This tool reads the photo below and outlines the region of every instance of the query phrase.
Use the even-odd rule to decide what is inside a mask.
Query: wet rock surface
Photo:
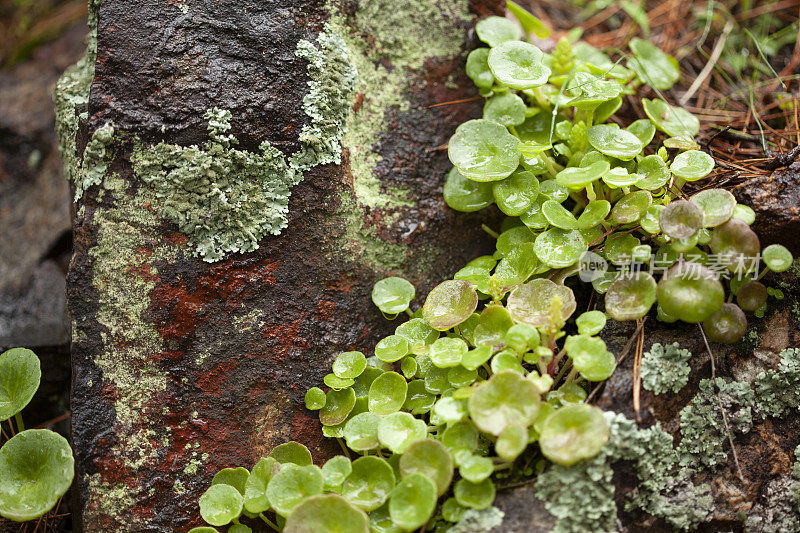
[[[789,166],[776,170],[770,176],[753,178],[733,189],[738,201],[752,207],[756,213],[756,219],[753,226],[762,241],[762,245],[778,243],[788,247],[796,257],[800,252],[800,161],[796,161]]]

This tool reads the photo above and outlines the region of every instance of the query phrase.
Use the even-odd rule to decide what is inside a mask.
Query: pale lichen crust
[[[248,252],[257,249],[259,239],[269,234],[277,235],[287,224],[289,189],[299,181],[300,175],[288,166],[283,154],[266,142],[261,144],[257,153],[235,148],[238,141],[226,132],[230,129],[230,112],[216,109],[206,112],[210,140],[202,147],[195,146],[183,147],[162,142],[154,146],[136,148],[131,158],[135,175],[153,188],[165,217],[176,224],[181,231],[190,237],[190,244],[198,255],[208,262],[218,261],[230,252]]]
[[[351,63],[346,43],[339,35],[330,31],[330,27],[326,25],[326,31],[320,33],[317,39],[318,47],[306,40],[301,40],[297,45],[296,56],[308,61],[309,86],[310,90],[303,98],[304,110],[312,123],[303,126],[299,139],[303,145],[301,149],[291,157],[290,166],[298,171],[305,171],[315,166],[332,163],[341,164],[341,140],[346,130],[346,121],[351,105],[352,95],[358,76],[357,68]]]
[[[618,523],[612,465],[619,460],[631,460],[639,483],[635,491],[630,494],[626,506],[640,508],[650,514],[662,517],[677,529],[688,530],[709,517],[712,504],[710,489],[705,485],[695,485],[680,467],[671,436],[658,425],[645,429],[638,428],[635,422],[620,414],[605,413],[611,431],[609,441],[597,456],[572,466],[553,465],[539,475],[535,483],[537,495],[544,503],[547,510],[558,519],[553,533],[576,533],[588,531],[618,531]]]
[[[690,368],[688,362],[692,355],[688,350],[680,348],[679,344],[676,342],[665,346],[658,343],[653,344],[649,351],[643,354],[641,369],[642,384],[644,388],[657,394],[662,394],[666,392],[678,392],[687,384]]]

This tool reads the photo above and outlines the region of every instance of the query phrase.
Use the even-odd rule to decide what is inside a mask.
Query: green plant
[[[0,516],[19,522],[35,519],[50,511],[70,487],[74,474],[74,460],[69,443],[58,434],[46,429],[25,429],[21,414],[22,409],[29,403],[39,386],[41,375],[39,359],[32,351],[24,348],[13,348],[0,354],[0,423],[7,421],[12,437],[0,447]],[[16,424],[16,430],[11,421],[12,416]]]
[[[636,321],[656,307],[659,320],[702,323],[712,341],[732,342],[743,336],[744,313],[726,298],[719,271],[738,275],[727,284],[748,310],[761,301],[757,283],[760,243],[750,227],[750,212],[723,189],[706,189],[686,199],[682,186],[710,175],[715,160],[695,147],[700,122],[688,112],[659,99],[641,101],[645,118],[620,127],[614,113],[643,83],[665,91],[680,77],[676,62],[648,41],[632,39],[626,67],[585,43],[562,39],[550,55],[523,39],[529,31],[542,30],[534,17],[509,1],[524,30],[506,19],[492,16],[476,25],[476,33],[489,47],[470,52],[465,69],[486,101],[482,118],[461,123],[447,145],[452,168],[442,189],[446,203],[456,211],[473,212],[495,204],[506,216],[498,232],[485,228],[496,240],[496,252],[475,259],[430,291],[421,308],[411,311],[416,288],[396,276],[377,281],[371,299],[389,319],[405,312],[410,317],[376,345],[372,357],[356,351],[339,354],[324,381],[329,390],[310,388],[305,399],[307,408],[318,410],[324,436],[337,439],[344,453],[318,468],[301,445],[290,443],[293,454],[271,453],[272,464],[257,463],[245,483],[243,507],[232,489],[209,488],[204,519],[239,525],[239,516],[260,517],[275,529],[302,531],[341,526],[327,522],[328,512],[346,516],[352,530],[405,531],[457,522],[468,510],[487,509],[495,498],[495,480],[525,455],[528,464],[539,455],[561,466],[596,457],[610,436],[607,419],[598,408],[586,404],[585,383],[604,381],[615,371],[616,359],[599,335],[608,318]],[[605,313],[595,310],[576,315],[576,297],[567,282],[577,274],[605,297]],[[792,264],[786,249],[767,247],[763,256],[767,267],[777,272]],[[587,274],[586,263],[596,258],[611,269]],[[350,450],[364,455],[351,463]]]

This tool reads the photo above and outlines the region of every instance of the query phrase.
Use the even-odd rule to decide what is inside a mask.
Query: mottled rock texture
[[[89,174],[101,179],[80,195],[74,206],[75,253],[68,277],[68,297],[73,326],[73,438],[76,451],[79,505],[76,517],[85,531],[181,531],[199,523],[197,499],[220,467],[251,464],[273,446],[290,438],[304,441],[320,459],[333,448],[322,437],[315,416],[302,407],[305,389],[320,382],[333,356],[344,349],[368,350],[379,337],[393,329],[369,301],[372,283],[389,274],[403,275],[418,285],[419,296],[485,248],[478,218],[453,214],[444,205],[440,191],[449,162],[441,147],[459,123],[480,114],[476,103],[427,108],[433,104],[470,97],[474,88],[463,73],[464,51],[470,49],[475,13],[497,12],[499,2],[438,1],[402,3],[373,0],[327,4],[321,1],[240,3],[235,1],[195,0],[183,2],[105,0],[91,3],[90,24],[97,23],[97,55],[66,77],[56,98],[62,118],[62,150],[76,180]],[[155,191],[134,176],[131,153],[159,142],[187,146],[208,140],[206,111],[212,107],[231,111],[231,131],[240,149],[255,152],[264,140],[288,157],[300,149],[299,135],[310,120],[302,104],[308,89],[307,61],[295,55],[301,38],[314,44],[322,31],[334,31],[346,41],[360,74],[348,115],[349,136],[342,140],[342,162],[309,169],[291,191],[287,227],[280,236],[263,238],[256,252],[229,255],[210,265],[194,255],[187,236],[165,217]],[[90,161],[87,145],[107,123],[113,123],[113,139],[93,146]],[[87,105],[83,85],[84,75],[92,80]]]
[[[780,243],[787,247],[797,256],[800,252],[800,162],[794,162],[790,166],[776,170],[769,176],[753,178],[738,186],[733,191],[739,201],[753,208],[756,213],[754,227],[764,244]]]

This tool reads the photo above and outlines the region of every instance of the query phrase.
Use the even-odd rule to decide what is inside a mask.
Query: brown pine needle
[[[456,104],[470,102],[478,100],[483,98],[480,96],[463,99],[445,102],[435,104],[425,107],[425,109],[435,108],[436,107]]]
[[[644,343],[644,336],[643,319],[637,319],[638,329],[637,343],[633,368],[633,400],[634,408],[637,413],[640,409],[641,370],[641,361]]]

